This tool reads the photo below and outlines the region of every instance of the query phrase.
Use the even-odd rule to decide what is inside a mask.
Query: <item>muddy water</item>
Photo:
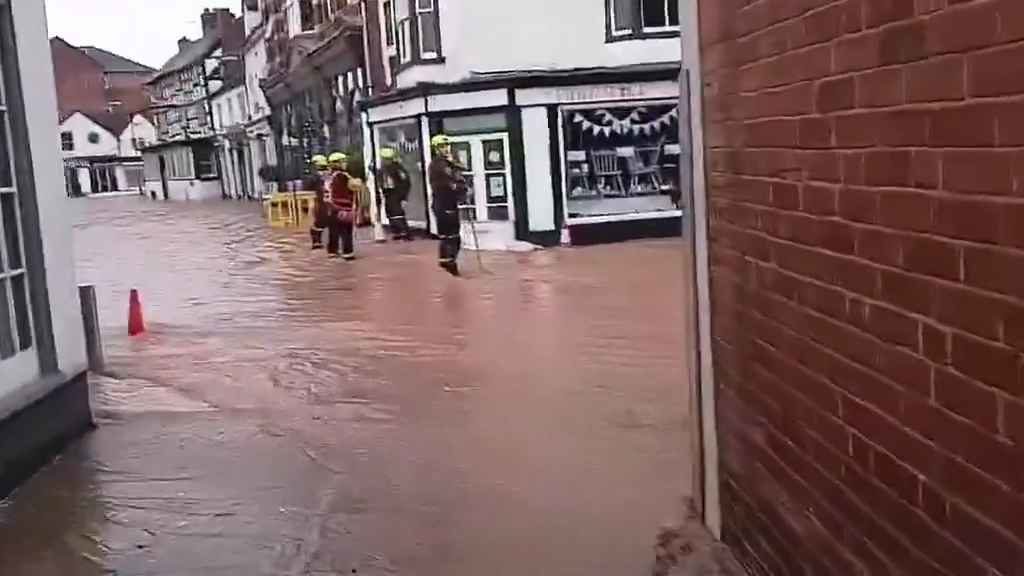
[[[434,242],[359,246],[360,261],[343,264],[309,251],[304,234],[267,229],[252,205],[227,203],[173,205],[126,198],[74,202],[79,280],[97,285],[110,365],[122,382],[98,387],[102,426],[0,509],[0,560],[16,574],[207,574],[611,575],[648,573],[656,529],[677,517],[688,487],[687,395],[681,378],[681,247],[673,240],[590,248],[484,255],[482,269],[472,254],[464,258],[465,279],[453,279],[436,269]],[[129,289],[140,289],[150,332],[138,339],[124,337]]]

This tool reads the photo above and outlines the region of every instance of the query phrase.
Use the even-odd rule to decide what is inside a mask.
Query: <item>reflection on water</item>
[[[19,558],[15,574],[87,574],[103,566],[133,574],[223,573],[228,574],[338,573],[471,575],[486,574],[640,574],[648,566],[656,529],[674,516],[687,489],[687,396],[681,376],[681,247],[674,241],[484,256],[486,270],[479,270],[472,254],[465,262],[467,279],[453,279],[435,268],[435,243],[361,244],[357,263],[334,262],[308,250],[304,233],[265,228],[253,204],[169,204],[127,198],[71,202],[76,214],[76,254],[80,281],[96,284],[112,370],[139,387],[123,383],[100,394],[105,424],[0,511],[0,559]],[[124,336],[129,289],[140,289],[150,332],[137,340]]]

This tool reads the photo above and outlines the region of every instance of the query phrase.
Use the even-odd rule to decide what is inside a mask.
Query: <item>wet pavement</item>
[[[466,278],[454,279],[435,268],[435,243],[359,244],[360,260],[347,264],[310,251],[302,232],[269,230],[251,203],[166,204],[133,198],[73,201],[80,282],[96,283],[112,379],[96,379],[98,428],[0,506],[0,573],[6,575],[281,575],[400,574],[421,576],[650,574],[658,528],[681,519],[689,486],[688,398],[681,373],[682,291],[681,245],[673,240],[483,256],[483,269],[472,254],[463,255]],[[126,337],[128,290],[140,290],[150,332],[134,340]]]

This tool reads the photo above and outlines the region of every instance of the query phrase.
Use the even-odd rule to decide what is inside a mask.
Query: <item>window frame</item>
[[[190,147],[193,164],[193,173],[195,178],[199,180],[214,180],[220,178],[220,169],[217,157],[217,148],[211,144],[207,145],[197,144]],[[208,164],[209,171],[203,171]],[[200,158],[201,155],[206,156],[206,158]]]
[[[416,44],[419,60],[424,61],[430,61],[438,59],[441,56],[440,27],[438,16],[438,4],[437,0],[413,0],[415,12],[417,41]],[[423,32],[424,23],[423,14],[433,14],[434,20],[433,31],[437,40],[436,50],[428,53],[424,47],[423,40],[425,36]],[[429,8],[420,8],[423,2],[429,3]]]
[[[643,0],[605,0],[606,43],[636,40],[678,38],[682,28],[681,24],[662,27],[645,28],[643,24]],[[633,17],[633,24],[631,29],[617,32],[614,20],[615,1],[630,1]],[[665,7],[665,17],[668,22],[669,10],[669,4],[676,0],[663,0]]]
[[[395,14],[396,23],[395,27],[398,62],[397,73],[414,66],[424,64],[441,64],[445,62],[440,22],[441,22],[440,3],[436,0],[427,0],[431,5],[431,9],[422,10],[419,3],[425,0],[396,0],[394,2],[405,2],[407,7],[407,15],[399,19],[396,9]],[[421,36],[422,22],[420,14],[434,14],[434,20],[433,31],[437,39],[437,51],[424,54]]]
[[[21,79],[19,51],[10,1],[0,0],[0,84],[4,98],[3,103],[6,109],[8,160],[11,171],[12,186],[2,189],[15,199],[20,233],[18,239],[21,248],[22,272],[25,282],[25,294],[30,334],[33,341],[28,350],[23,350],[0,362],[7,370],[8,365],[17,375],[19,361],[26,367],[26,362],[33,361],[42,376],[58,373],[59,369],[46,271],[46,260],[43,248],[39,216],[39,209],[29,128],[26,122],[25,101]],[[17,318],[13,318],[12,331],[17,331]],[[15,308],[12,293],[10,307]]]
[[[394,5],[395,0],[383,0],[382,4],[383,22],[384,23],[383,30],[385,46],[388,50],[394,50],[397,46],[397,40],[396,25]]]
[[[62,151],[69,152],[75,151],[74,135],[73,131],[61,131],[61,147]]]

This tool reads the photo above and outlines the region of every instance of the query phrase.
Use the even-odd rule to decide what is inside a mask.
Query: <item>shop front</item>
[[[421,134],[419,118],[412,118],[385,122],[375,126],[373,132],[373,140],[376,144],[377,151],[383,148],[391,148],[397,152],[399,161],[410,176],[410,190],[405,209],[409,226],[425,230],[429,229],[430,216],[428,195],[426,185],[426,159]],[[386,214],[382,214],[384,223],[388,224]]]
[[[528,72],[469,80],[458,84],[421,85],[367,102],[365,116],[370,128],[372,164],[379,165],[379,151],[386,146],[395,149],[413,181],[408,208],[410,222],[435,233],[429,209],[432,192],[425,176],[431,153],[424,143],[442,132],[452,139],[453,160],[461,167],[469,189],[462,211],[464,220],[473,220],[476,226],[463,228],[463,242],[472,247],[478,238],[481,249],[512,250],[563,243],[586,244],[654,236],[672,236],[681,234],[681,208],[680,163],[689,163],[689,146],[680,142],[678,65],[551,74]]]
[[[629,214],[652,214],[678,211],[680,196],[678,176],[680,150],[677,103],[646,102],[621,105],[596,104],[562,107],[560,116],[563,142],[562,151],[566,177],[566,217],[570,223],[587,219],[614,217]]]
[[[433,193],[426,174],[433,155],[429,147],[429,138],[442,133],[451,137],[453,161],[461,167],[468,191],[460,208],[463,221],[463,245],[470,249],[495,250],[513,250],[532,249],[517,230],[517,221],[527,222],[516,214],[517,199],[525,196],[526,188],[521,178],[513,178],[514,159],[523,157],[514,151],[513,141],[522,134],[512,129],[516,124],[516,110],[508,105],[507,90],[453,94],[425,94],[376,106],[369,104],[367,118],[372,136],[371,158],[374,165],[379,166],[380,149],[389,148],[397,151],[399,160],[410,175],[411,188],[406,210],[409,224],[426,232],[437,233],[430,209]],[[380,214],[384,223],[388,223],[386,214]]]

